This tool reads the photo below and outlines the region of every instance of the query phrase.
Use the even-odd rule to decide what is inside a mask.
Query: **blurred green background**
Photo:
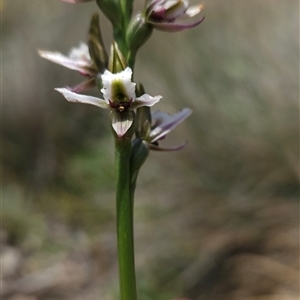
[[[137,58],[135,78],[144,84],[148,94],[163,94],[163,99],[155,108],[172,113],[184,107],[192,107],[193,115],[164,141],[164,145],[175,145],[187,140],[188,144],[180,152],[152,153],[141,171],[136,192],[135,215],[136,259],[140,300],[166,300],[184,296],[196,300],[296,300],[299,296],[299,3],[295,0],[206,0],[205,20],[200,26],[190,30],[172,34],[155,31],[148,43],[141,50]],[[90,16],[98,10],[95,3],[72,5],[56,0],[3,0],[1,4],[2,26],[1,46],[2,64],[2,222],[1,226],[2,260],[2,297],[11,300],[89,299],[118,300],[115,223],[114,182],[114,153],[107,112],[85,105],[67,103],[53,88],[76,84],[82,79],[79,74],[44,60],[37,55],[37,48],[56,50],[67,54],[70,48],[86,40]],[[101,26],[107,49],[111,42],[111,26],[101,14]],[[136,1],[136,10],[141,9],[144,1]],[[96,89],[90,93],[97,95]]]

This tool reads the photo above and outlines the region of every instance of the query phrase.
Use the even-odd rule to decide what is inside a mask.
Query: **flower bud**
[[[105,49],[102,38],[101,31],[99,25],[99,16],[98,14],[94,14],[91,19],[88,37],[88,42],[89,52],[90,56],[97,68],[100,73],[102,73],[107,69],[108,61],[108,56]]]
[[[153,29],[152,26],[147,23],[146,24],[145,18],[141,15],[143,14],[137,14],[131,21],[127,30],[126,35],[127,44],[130,51],[134,53],[147,41],[151,34]]]
[[[137,176],[138,171],[146,160],[149,154],[149,144],[141,139],[137,138],[133,140],[132,144],[131,165],[131,173],[132,179],[131,177],[132,182],[134,182]]]

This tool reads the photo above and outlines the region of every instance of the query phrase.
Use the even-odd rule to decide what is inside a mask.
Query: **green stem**
[[[133,202],[131,198],[130,184],[130,166],[131,144],[131,139],[125,136],[121,138],[116,137],[115,148],[116,170],[117,192],[116,190],[117,210],[117,228],[118,250],[119,270],[120,292],[121,300],[137,300],[134,255],[133,219]]]

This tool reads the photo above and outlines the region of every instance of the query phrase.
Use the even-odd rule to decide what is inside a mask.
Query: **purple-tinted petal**
[[[188,108],[186,108],[181,111],[173,115],[172,116],[167,114],[160,111],[157,111],[152,114],[153,130],[151,130],[150,135],[150,142],[152,143],[162,138],[166,135],[172,130],[179,124],[185,120],[192,112],[192,110]]]
[[[156,151],[176,151],[180,150],[185,146],[187,142],[186,142],[182,144],[174,147],[169,148],[165,148],[152,144],[149,145],[150,149]]]
[[[158,6],[162,4],[164,0],[154,0],[152,1],[147,1],[146,4],[145,9],[146,7],[145,12],[145,14],[147,18],[149,18],[153,16],[153,9]]]
[[[195,27],[201,23],[202,23],[205,17],[204,17],[201,19],[196,21],[196,22],[184,24],[185,23],[165,23],[153,22],[149,21],[149,24],[153,25],[153,26],[155,29],[167,32],[178,32],[187,29]]]
[[[180,17],[184,14],[187,9],[189,4],[188,1],[180,0],[178,1],[166,1],[164,6],[166,10],[165,16],[166,20],[175,20],[175,19]]]
[[[66,88],[72,92],[76,93],[80,93],[88,89],[95,87],[96,85],[95,77],[89,79],[88,80],[81,83],[73,87],[68,87]]]
[[[96,97],[78,94],[71,91],[65,88],[55,88],[55,90],[59,92],[64,96],[67,101],[75,103],[81,103],[94,105],[101,108],[105,109],[109,109],[110,108],[108,104],[102,99]]]
[[[203,4],[199,4],[191,6],[189,6],[189,0],[156,0],[151,1],[146,1],[145,14],[148,23],[152,25],[156,29],[169,32],[175,32],[187,29],[192,28],[198,25],[202,22],[204,18],[193,22],[188,21],[184,23],[184,19],[189,19],[196,16],[203,10],[204,6]]]
[[[199,4],[197,5],[191,6],[188,8],[187,9],[184,14],[185,16],[190,18],[195,16],[199,14],[204,8],[204,5],[203,4]]]
[[[142,106],[146,106],[150,107],[159,102],[162,97],[163,96],[158,95],[153,97],[147,94],[145,94],[137,98],[136,99],[132,104],[131,108],[134,109],[135,109]]]
[[[50,61],[58,64],[70,69],[79,71],[81,74],[86,75],[93,75],[96,73],[95,72],[91,66],[84,60],[75,60],[68,57],[64,55],[59,52],[55,52],[40,50],[38,50],[39,55],[44,58]]]
[[[125,134],[131,126],[133,122],[133,113],[129,111],[120,113],[121,112],[112,111],[111,114],[112,126],[118,137],[121,137],[125,135]]]

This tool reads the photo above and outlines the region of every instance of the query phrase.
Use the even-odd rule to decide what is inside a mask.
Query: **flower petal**
[[[153,129],[150,133],[150,142],[152,143],[162,138],[172,130],[179,124],[185,120],[192,112],[192,110],[188,108],[186,108],[181,111],[177,113],[172,116],[168,114],[164,113],[160,111],[157,111],[152,114]]]
[[[150,107],[159,102],[162,97],[163,96],[158,95],[153,97],[147,94],[145,94],[141,96],[137,98],[136,97],[136,101],[132,103],[131,109],[135,109],[142,106],[146,106]]]
[[[102,99],[96,97],[78,94],[71,91],[65,88],[55,88],[55,90],[59,92],[65,97],[67,101],[75,103],[81,103],[94,105],[101,108],[105,109],[109,109],[110,108],[108,104]]]
[[[89,64],[84,60],[75,60],[68,57],[64,55],[59,52],[54,52],[42,50],[38,50],[39,55],[44,58],[50,61],[58,64],[70,69],[78,71],[84,75],[94,75],[95,72],[92,72],[92,69],[90,64]]]
[[[173,20],[177,18],[182,16],[187,9],[189,4],[188,1],[184,0],[183,0],[175,1],[166,1],[164,6],[166,10],[165,15],[166,20]]]
[[[169,23],[165,22],[163,23],[153,22],[149,21],[148,23],[152,25],[155,29],[167,32],[178,32],[187,29],[195,27],[204,21],[205,17],[204,17],[192,23]]]
[[[204,5],[202,4],[197,4],[199,5],[195,5],[188,8],[187,9],[185,12],[185,15],[188,17],[193,17],[200,13],[204,8]]]
[[[133,122],[133,113],[129,111],[120,113],[121,112],[112,111],[111,114],[112,126],[118,137],[121,137],[125,135],[128,130],[131,126]]]
[[[145,13],[146,11],[146,16],[149,17],[154,11],[155,8],[156,10],[156,7],[162,6],[162,5],[164,1],[165,0],[147,0],[146,2],[145,9],[146,7]]]
[[[87,65],[91,65],[92,63],[92,61],[89,52],[89,48],[87,44],[83,42],[80,42],[79,46],[71,48],[71,49],[68,56],[71,60],[75,61],[79,61],[86,62]]]

